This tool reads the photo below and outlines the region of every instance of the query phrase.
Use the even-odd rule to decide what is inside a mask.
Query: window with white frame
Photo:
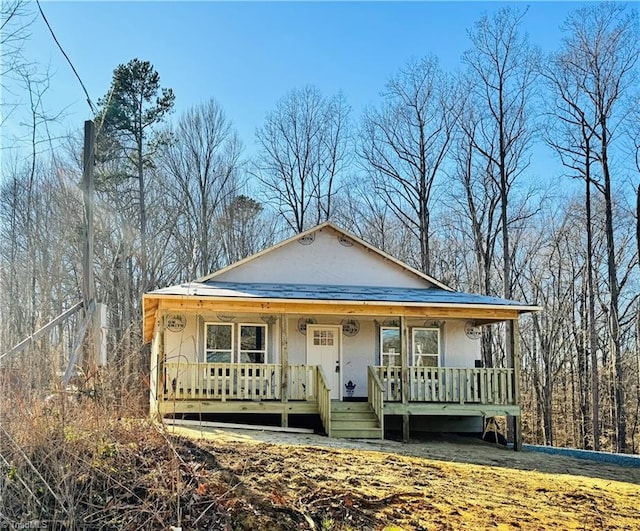
[[[205,359],[207,363],[228,363],[232,361],[234,349],[233,324],[221,323],[205,323]]]
[[[267,331],[266,325],[256,324],[239,324],[239,363],[265,363],[266,359]]]
[[[413,354],[413,366],[435,367],[439,366],[440,354],[440,329],[436,328],[421,328],[417,327],[411,329],[411,351]],[[397,327],[380,327],[380,342],[381,364],[384,366],[401,366],[400,349],[400,329]]]
[[[401,366],[400,351],[400,331],[398,327],[380,327],[380,340],[381,364],[384,366]]]
[[[412,335],[413,366],[435,367],[439,366],[440,352],[440,330],[437,328],[412,328]]]
[[[205,323],[205,362],[210,363],[229,363],[233,362],[244,363],[265,363],[267,356],[267,326],[263,324]]]

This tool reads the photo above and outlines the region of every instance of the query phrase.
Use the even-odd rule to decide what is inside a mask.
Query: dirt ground
[[[209,456],[212,468],[224,473],[236,494],[255,508],[255,520],[238,521],[237,529],[383,529],[388,530],[481,529],[611,529],[640,530],[640,469],[610,465],[529,451],[515,452],[475,439],[447,437],[405,444],[392,441],[344,441],[314,435],[206,428],[167,427],[168,433],[194,440],[198,449]],[[203,494],[208,490],[203,479]]]

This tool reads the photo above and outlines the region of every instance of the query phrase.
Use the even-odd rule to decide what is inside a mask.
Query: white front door
[[[341,386],[340,339],[341,327],[328,325],[307,325],[307,365],[321,366],[326,377],[328,385],[331,389],[331,399],[341,399]]]

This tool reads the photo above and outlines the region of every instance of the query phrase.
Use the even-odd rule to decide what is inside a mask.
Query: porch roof
[[[497,297],[450,291],[435,287],[422,289],[390,287],[298,284],[246,283],[224,282],[212,280],[185,283],[155,290],[144,295],[144,342],[151,340],[159,306],[164,303],[164,308],[179,310],[190,309],[201,310],[205,301],[236,311],[257,309],[263,311],[306,313],[382,315],[407,315],[474,319],[478,325],[517,318],[518,314],[540,310],[540,307]]]
[[[154,295],[163,295],[224,298],[230,298],[309,301],[381,302],[411,304],[488,305],[494,307],[498,306],[525,311],[536,311],[538,307],[497,297],[458,292],[437,288],[406,288],[388,287],[298,284],[244,283],[223,282],[210,280],[203,282],[191,282],[160,289],[150,292]]]

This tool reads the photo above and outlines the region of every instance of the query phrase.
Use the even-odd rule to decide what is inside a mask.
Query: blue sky
[[[454,71],[460,68],[460,56],[469,46],[467,32],[484,12],[490,13],[506,3],[495,2],[56,2],[42,1],[42,7],[59,40],[80,74],[94,103],[108,91],[114,67],[135,57],[150,61],[159,73],[163,86],[172,87],[176,95],[176,114],[187,107],[214,97],[220,102],[251,153],[256,126],[260,126],[265,115],[286,92],[309,83],[317,85],[326,95],[342,91],[353,109],[353,116],[356,121],[364,106],[378,103],[385,81],[408,60],[431,53],[437,56],[445,70]],[[45,107],[54,113],[66,108],[64,130],[80,129],[91,114],[80,86],[57,48],[42,19],[38,17],[31,29],[32,35],[25,49],[25,55],[42,66],[51,65],[52,85],[45,97]],[[560,37],[559,27],[568,13],[581,4],[557,2],[532,2],[525,20],[525,28],[533,41],[548,51],[558,46]],[[17,126],[17,115],[10,125]]]

